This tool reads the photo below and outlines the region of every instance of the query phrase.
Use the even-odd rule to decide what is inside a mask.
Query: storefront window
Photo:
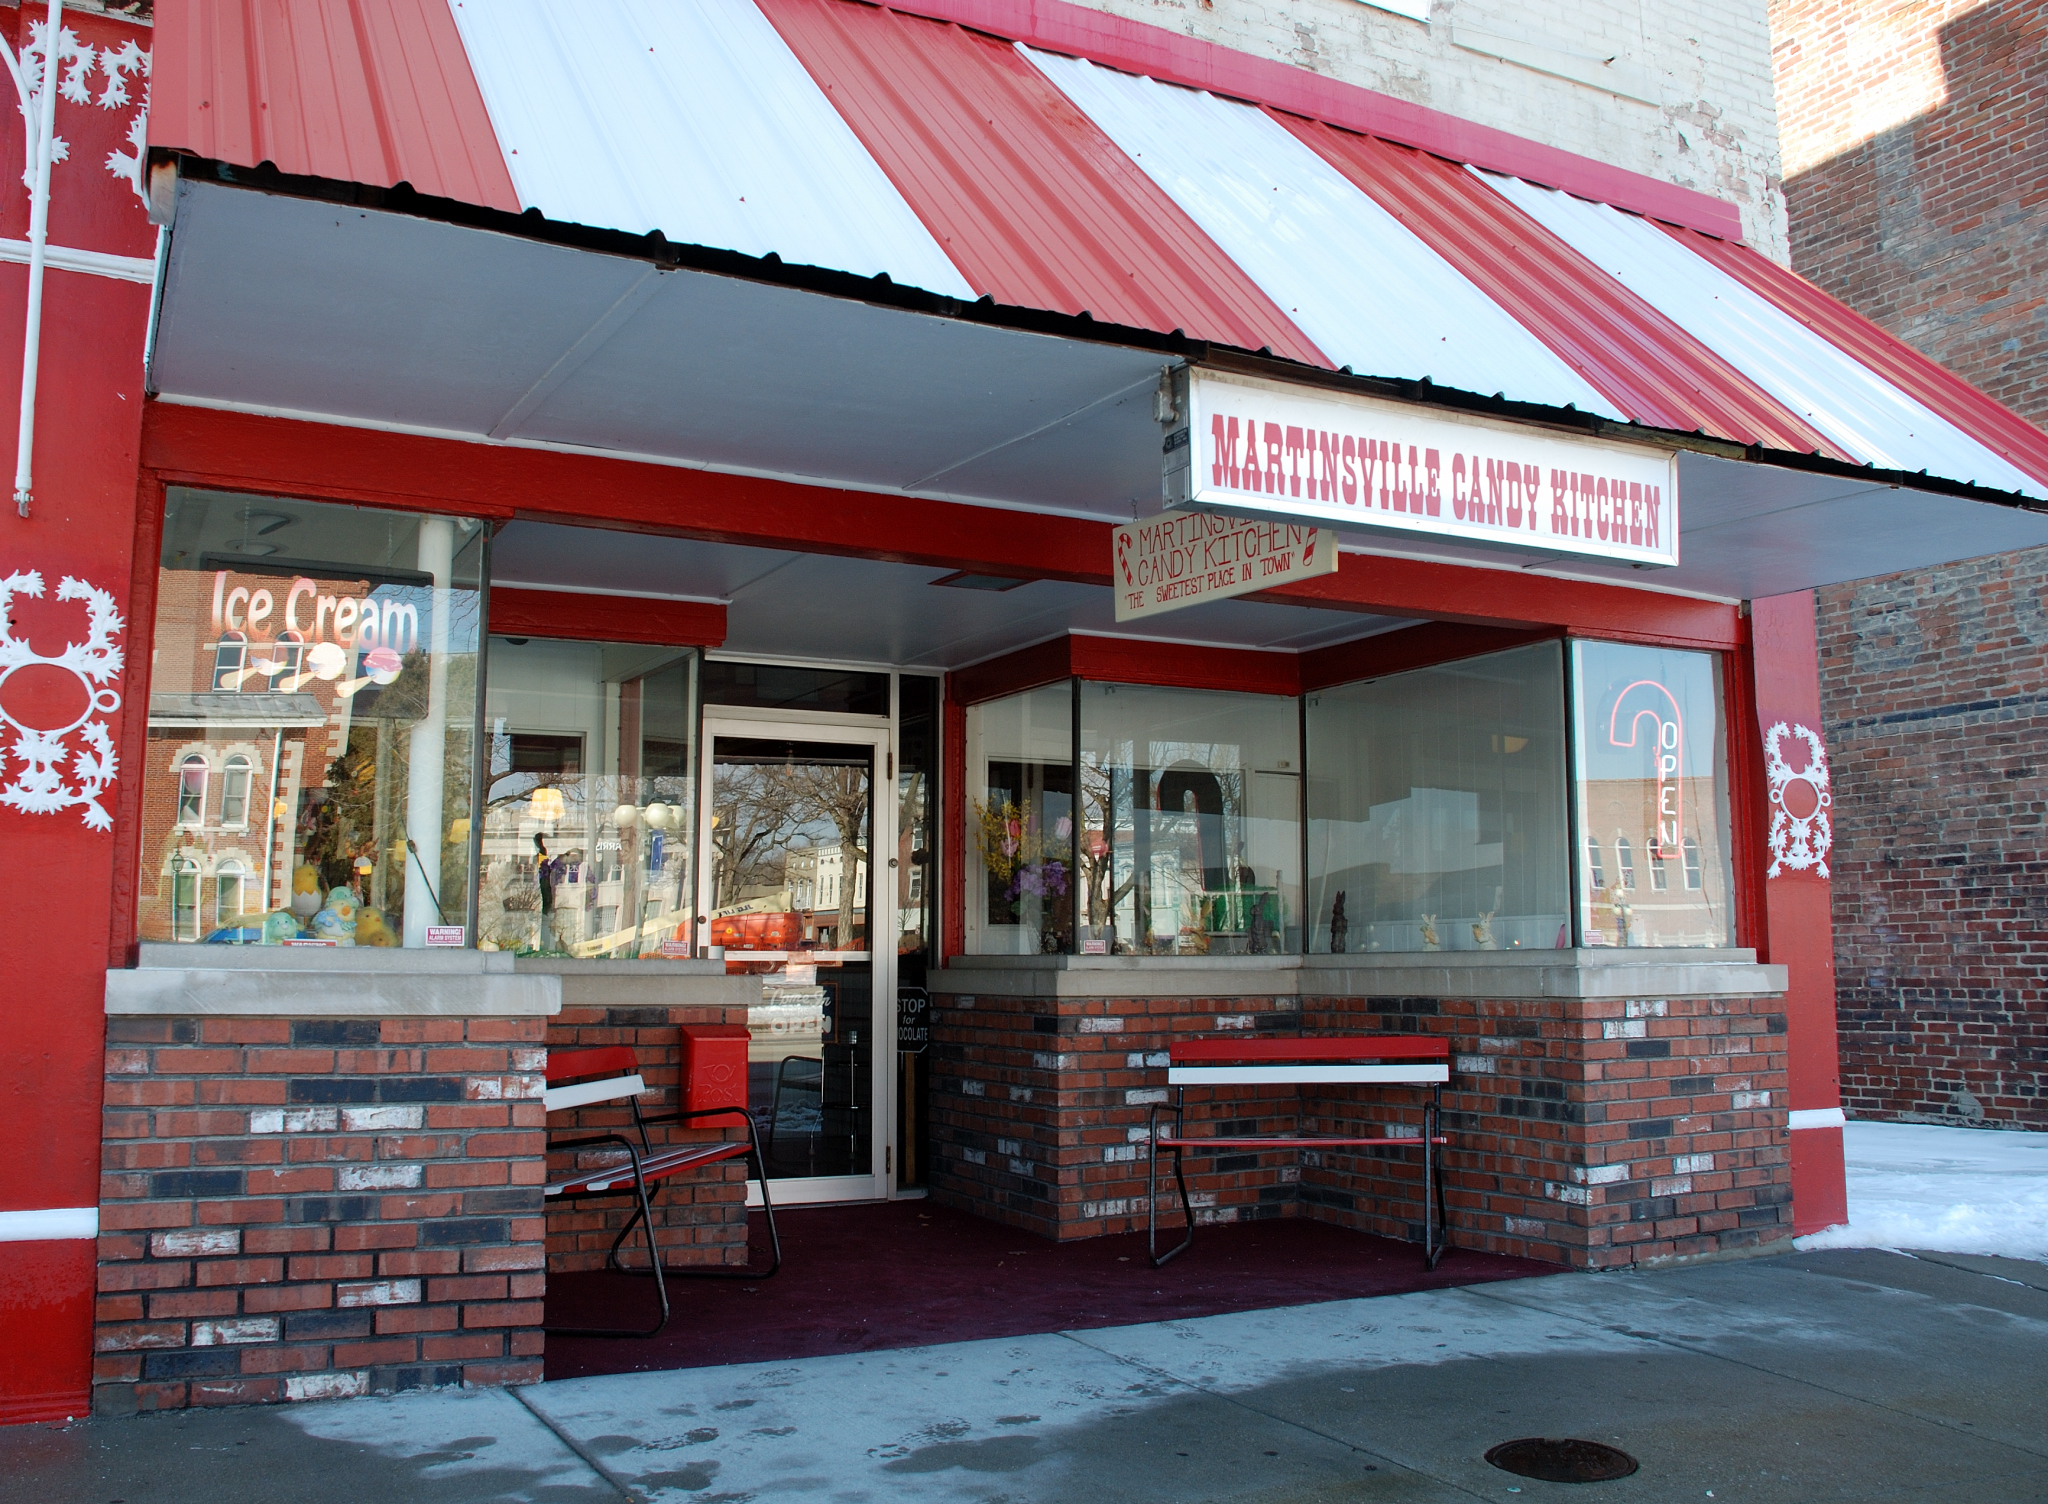
[[[1568,944],[1563,652],[1554,641],[1325,690],[1307,696],[1311,950],[1317,953],[1553,948]],[[1590,841],[1587,859],[1597,867],[1603,857]]]
[[[694,951],[695,896],[697,655],[694,650],[616,643],[492,637],[489,648],[485,709],[488,743],[478,914],[480,948],[585,959],[688,958]]]
[[[1297,700],[1291,697],[1094,683],[1081,684],[1081,812],[1076,948],[1083,954],[1149,955],[1298,954],[1301,943],[1301,754]]]
[[[145,941],[388,946],[466,943],[479,629],[485,529],[474,521],[172,487],[167,497],[155,625],[137,934]],[[209,775],[220,769],[219,794],[209,807]]]
[[[1585,945],[1719,947],[1733,944],[1726,748],[1718,655],[1596,642],[1574,642],[1577,809],[1587,861],[1579,876],[1579,925]],[[1611,868],[1600,860],[1603,847],[1615,854]]]
[[[1068,680],[972,708],[968,714],[968,951],[979,954],[1034,954],[1068,952],[1073,940],[1073,686]]]

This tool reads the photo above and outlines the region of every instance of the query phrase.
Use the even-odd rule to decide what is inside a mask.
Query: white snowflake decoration
[[[141,81],[141,97],[125,137],[133,152],[109,151],[105,165],[111,173],[129,184],[146,204],[145,165],[151,55],[131,38],[118,47],[97,49],[81,41],[68,26],[58,32],[58,95],[76,105],[95,105],[104,110],[122,109],[136,102],[130,80]],[[26,125],[24,185],[34,190],[41,112],[42,88],[49,48],[49,23],[30,22],[31,37],[18,59],[1,44],[0,51],[12,75]],[[53,136],[50,155],[53,167],[69,159],[69,144],[60,136]],[[95,96],[89,81],[97,69],[103,83]]]
[[[147,204],[147,185],[145,177],[146,143],[149,103],[148,80],[151,74],[151,55],[130,39],[119,49],[101,49],[99,62],[105,82],[96,102],[103,109],[117,109],[130,103],[128,79],[131,74],[144,80],[140,105],[130,123],[126,138],[133,152],[109,152],[105,164],[108,171],[130,183],[139,198]]]
[[[26,166],[22,182],[32,190],[35,184],[44,82],[50,51],[50,28],[48,21],[30,22],[31,39],[21,50],[18,65],[11,55],[6,59],[13,76],[25,122],[24,138]],[[98,50],[82,42],[69,27],[62,27],[57,36],[58,96],[79,105],[92,102],[86,80],[100,60]],[[68,159],[69,147],[60,135],[52,139],[51,160],[53,166]]]
[[[1772,813],[1768,839],[1771,861],[1766,877],[1776,877],[1784,870],[1798,872],[1812,870],[1823,880],[1830,876],[1827,860],[1832,848],[1830,773],[1820,734],[1803,724],[1777,721],[1764,733],[1764,752]],[[1803,817],[1794,815],[1786,805],[1787,791],[1793,782],[1805,782],[1814,796],[1813,810]],[[1795,772],[1783,756],[1783,744],[1788,735],[1805,744],[1808,756],[1806,769]]]
[[[125,628],[112,593],[66,575],[56,590],[56,599],[85,602],[88,622],[88,641],[68,643],[57,655],[42,656],[10,633],[9,607],[16,592],[40,600],[45,588],[41,573],[28,569],[0,579],[0,728],[13,733],[12,745],[0,746],[0,776],[7,773],[10,757],[21,765],[12,780],[0,785],[0,805],[25,814],[51,814],[82,805],[84,824],[97,831],[111,830],[111,818],[99,799],[116,777],[117,763],[110,724],[104,719],[120,708],[121,698],[114,686],[123,666],[123,651],[112,641]],[[19,669],[38,666],[73,672],[86,693],[86,708],[72,723],[59,729],[24,726],[7,712],[5,691],[7,680]],[[73,779],[68,783],[60,770],[69,765]]]

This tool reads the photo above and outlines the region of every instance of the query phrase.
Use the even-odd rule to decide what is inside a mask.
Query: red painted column
[[[1829,869],[1832,811],[1827,761],[1821,731],[1814,601],[1811,591],[1753,601],[1752,636],[1763,776],[1759,792],[1765,802],[1765,953],[1761,959],[1788,967],[1787,1016],[1792,1178],[1795,1230],[1803,1235],[1847,1220],[1838,1065]]]
[[[58,92],[55,129],[69,155],[53,166],[48,245],[103,254],[92,270],[48,269],[44,285],[31,516],[18,517],[9,486],[0,487],[0,589],[7,591],[0,647],[0,850],[6,856],[8,1005],[0,1043],[0,1353],[0,1424],[83,1415],[89,1397],[100,1161],[105,983],[115,881],[113,819],[123,788],[141,769],[119,766],[110,780],[93,768],[99,747],[118,748],[127,722],[147,709],[128,702],[130,670],[147,668],[147,633],[128,621],[143,397],[142,356],[151,289],[145,279],[156,238],[132,185],[109,166],[109,156],[129,155],[147,83],[138,63],[150,46],[151,28],[92,13],[65,13],[63,76],[86,90],[86,103]],[[13,476],[29,268],[13,259],[0,262],[0,467]],[[23,125],[9,81],[0,83],[0,237],[23,242],[29,233]],[[40,4],[0,12],[0,33],[18,56],[46,15]]]

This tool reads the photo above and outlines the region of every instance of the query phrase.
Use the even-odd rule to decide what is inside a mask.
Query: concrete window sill
[[[1523,950],[1244,957],[955,956],[926,984],[934,994],[1064,998],[1393,997],[1501,1000],[1756,997],[1782,996],[1787,987],[1785,967],[1759,964],[1750,949],[1676,950],[1589,948],[1572,950]]]
[[[561,1009],[561,984],[558,976],[522,972],[511,956],[464,950],[196,946],[144,944],[136,968],[107,972],[106,1010],[109,1015],[246,1016],[289,1017],[550,1016]]]
[[[565,1006],[745,1007],[760,1004],[760,978],[726,975],[723,962],[703,960],[590,961],[468,950],[289,947],[246,947],[144,944],[136,967],[107,972],[106,1012],[111,1015],[227,1015],[282,1017],[554,1016]]]

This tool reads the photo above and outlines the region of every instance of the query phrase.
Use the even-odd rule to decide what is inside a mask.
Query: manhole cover
[[[1487,1463],[1517,1475],[1549,1482],[1578,1483],[1614,1480],[1636,1473],[1639,1463],[1623,1451],[1600,1443],[1578,1439],[1524,1438],[1496,1445],[1484,1455]]]

